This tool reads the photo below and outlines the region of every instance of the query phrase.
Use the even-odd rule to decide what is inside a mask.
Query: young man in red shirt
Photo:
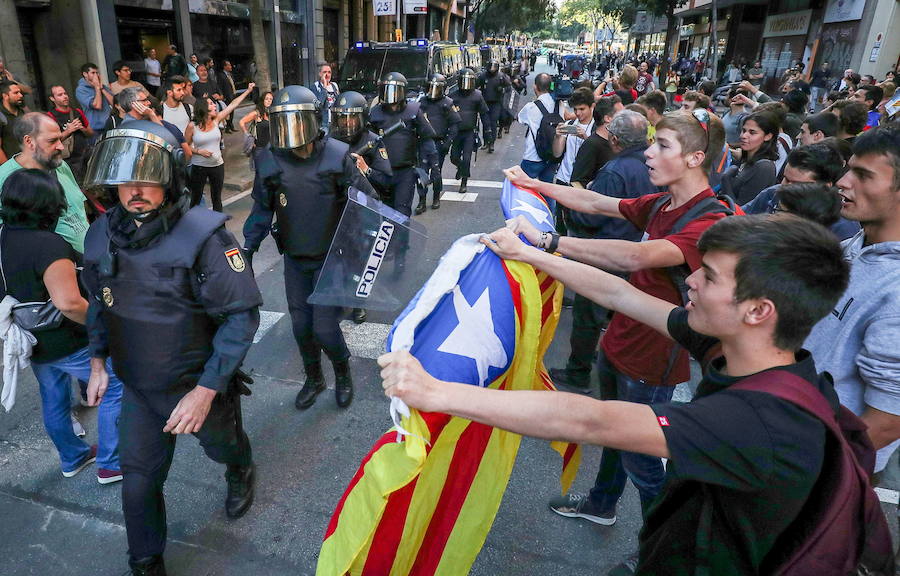
[[[702,110],[668,113],[657,125],[656,142],[645,151],[651,182],[656,186],[668,188],[668,200],[660,206],[657,201],[665,194],[649,194],[632,200],[608,197],[594,192],[534,181],[513,167],[505,173],[516,186],[536,191],[575,211],[626,219],[645,232],[641,242],[585,239],[569,237],[546,239],[524,220],[513,221],[513,232],[524,234],[533,245],[542,247],[555,242],[553,248],[567,258],[608,270],[630,272],[630,283],[641,291],[675,305],[683,304],[682,294],[668,268],[686,267],[692,272],[702,265],[697,243],[702,233],[725,215],[723,211],[702,213],[678,230],[672,230],[682,217],[698,204],[715,197],[707,181],[712,158],[723,147],[724,131],[720,120]],[[676,385],[690,379],[688,354],[653,328],[618,312],[613,317],[601,343],[602,353],[598,361],[602,399],[626,401],[641,404],[670,403]],[[600,469],[590,494],[573,493],[551,500],[550,508],[562,516],[583,518],[602,525],[612,525],[616,520],[616,506],[629,477],[639,490],[644,517],[662,489],[666,476],[662,461],[658,456],[607,448],[603,452]]]

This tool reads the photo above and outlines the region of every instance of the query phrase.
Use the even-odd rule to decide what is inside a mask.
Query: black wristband
[[[549,253],[555,253],[558,247],[560,239],[560,235],[555,233],[551,233],[551,240],[545,251]]]

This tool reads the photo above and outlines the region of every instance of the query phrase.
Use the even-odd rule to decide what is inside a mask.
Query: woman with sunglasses
[[[775,184],[777,179],[777,170],[775,161],[778,157],[777,140],[780,130],[778,116],[771,112],[759,111],[746,117],[741,128],[739,148],[731,151],[736,163],[725,174],[722,181],[723,191],[732,197],[739,206],[752,200],[764,189]]]

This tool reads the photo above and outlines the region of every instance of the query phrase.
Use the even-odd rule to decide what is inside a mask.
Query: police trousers
[[[412,205],[418,181],[418,176],[414,166],[402,168],[393,168],[393,176],[391,180],[391,184],[390,197],[384,199],[386,204],[404,215],[409,216],[412,214]]]
[[[491,145],[495,142],[499,123],[503,107],[503,102],[502,101],[491,102],[487,102],[488,112],[486,115],[486,123],[483,132],[485,142],[487,145]]]
[[[341,307],[314,305],[306,302],[313,292],[325,260],[297,258],[285,255],[284,259],[285,291],[292,323],[292,329],[305,367],[320,365],[322,349],[333,363],[345,361],[351,356],[339,324],[342,313]]]
[[[459,178],[469,178],[471,173],[471,161],[473,152],[475,148],[475,130],[469,130],[467,131],[460,131],[453,143],[451,151],[451,162],[458,167]]]
[[[434,143],[437,149],[437,153],[429,153],[422,158],[421,164],[424,169],[428,173],[433,192],[436,198],[439,198],[442,191],[442,169],[447,152],[447,148],[442,139],[436,139]],[[420,198],[425,195],[425,191],[420,185],[418,188]]]
[[[121,467],[123,473],[122,500],[130,556],[135,560],[164,553],[167,529],[163,489],[174,455],[177,436],[162,431],[166,422],[179,401],[192,389],[191,385],[163,391],[149,391],[135,390],[126,383],[119,426],[120,439],[119,448]],[[229,397],[216,394],[209,413],[200,430],[195,434],[205,452],[212,460],[230,466],[246,467],[252,462],[251,448],[246,434],[242,433],[239,439],[236,431],[234,405]]]

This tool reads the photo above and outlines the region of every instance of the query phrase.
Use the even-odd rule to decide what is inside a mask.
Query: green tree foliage
[[[523,30],[536,23],[551,23],[555,10],[552,0],[476,0],[472,5],[471,9],[475,23],[476,33],[480,36],[492,34],[504,34],[517,30]]]
[[[632,22],[636,12],[636,4],[634,0],[566,0],[561,6],[559,17],[561,23],[569,25],[576,23],[591,31],[601,29],[610,29],[618,31]]]

